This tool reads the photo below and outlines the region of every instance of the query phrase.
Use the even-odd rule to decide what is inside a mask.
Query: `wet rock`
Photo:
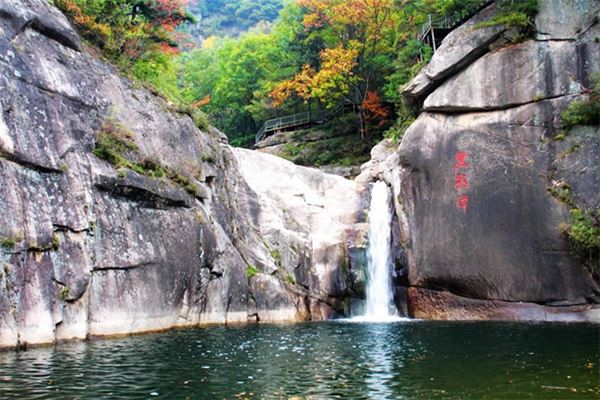
[[[600,308],[592,305],[548,306],[529,303],[483,300],[461,297],[446,291],[436,291],[413,287],[408,289],[409,312],[411,316],[415,318],[433,320],[488,320],[511,321],[541,321],[564,322],[600,322]]]

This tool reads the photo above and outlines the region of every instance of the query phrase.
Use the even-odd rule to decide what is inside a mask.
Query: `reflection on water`
[[[368,395],[369,398],[390,399],[394,397],[391,388],[394,376],[392,372],[393,366],[392,356],[395,350],[389,348],[386,339],[389,335],[389,331],[394,326],[390,324],[374,324],[368,326],[369,333],[367,337],[370,338],[371,349],[368,353],[369,363],[369,375],[366,381],[369,390]],[[401,339],[396,342],[402,343]]]
[[[65,344],[52,348],[35,349],[19,353],[10,352],[0,353],[0,398],[63,399],[179,398],[202,399],[224,398],[285,399],[295,396],[314,399],[515,399],[598,398],[600,391],[598,359],[600,334],[597,326],[586,325],[538,324],[405,322],[384,324],[336,322],[275,326],[220,327],[181,331],[122,339]]]

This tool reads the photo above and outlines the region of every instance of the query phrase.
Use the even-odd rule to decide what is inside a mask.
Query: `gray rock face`
[[[403,89],[403,94],[408,98],[414,101],[420,100],[429,94],[447,77],[453,74],[489,50],[489,46],[500,37],[505,30],[502,26],[489,27],[478,29],[473,29],[477,24],[492,17],[496,11],[495,4],[491,4],[458,28],[448,34],[426,67],[410,82]]]
[[[387,156],[379,150],[357,179],[385,179],[393,188],[402,244],[408,271],[408,308],[412,315],[422,318],[443,319],[503,319],[600,321],[600,288],[588,272],[574,259],[561,226],[569,222],[569,206],[552,196],[548,190],[559,181],[569,185],[575,205],[582,209],[598,209],[600,142],[597,135],[598,127],[575,127],[563,142],[551,140],[561,129],[561,114],[571,101],[585,99],[591,75],[599,71],[598,23],[588,14],[597,8],[598,2],[575,1],[559,11],[560,1],[540,1],[537,38],[542,38],[508,46],[499,36],[474,58],[465,56],[464,47],[479,46],[479,40],[468,35],[457,36],[457,40],[445,41],[430,63],[413,82],[420,82],[434,70],[451,72],[435,83],[427,83],[429,89],[408,88],[408,96],[423,98],[425,111],[407,131],[398,149],[388,147]],[[442,57],[451,65],[463,63],[462,68],[439,68]],[[552,31],[558,19],[570,22]],[[455,52],[464,56],[456,59],[445,55]],[[562,40],[564,34],[571,35],[568,41]]]
[[[594,42],[586,38],[576,43],[548,41],[544,42],[529,41],[519,44],[502,48],[487,54],[468,66],[463,73],[456,75],[435,91],[425,100],[424,109],[428,111],[464,112],[469,111],[503,109],[549,98],[581,93],[584,88],[586,74],[596,72],[600,66],[596,61],[600,55],[600,46],[585,46]],[[579,46],[578,52],[573,50]]]
[[[537,30],[536,38],[539,40],[550,40],[575,39],[590,26],[591,26],[598,17],[600,10],[600,3],[596,0],[555,0],[551,1],[543,1],[539,2],[539,11],[535,21]]]
[[[360,226],[354,226],[361,221],[360,211],[364,208],[357,183],[338,176],[326,174],[316,169],[295,166],[293,163],[274,156],[242,149],[235,149],[234,153],[239,164],[240,171],[250,190],[258,196],[259,202],[255,218],[259,235],[275,259],[275,265],[261,265],[262,272],[269,274],[279,271],[289,283],[294,282],[298,284],[296,289],[318,287],[326,298],[320,301],[330,308],[322,317],[326,318],[348,311],[348,304],[342,304],[345,297],[359,291],[350,276],[351,272],[360,273],[362,265],[355,266],[348,254],[349,249],[356,250],[354,244],[363,242],[360,237],[345,243]]]
[[[560,99],[503,111],[489,112],[484,115],[464,114],[453,116],[441,116],[424,113],[408,131],[399,151],[401,161],[405,171],[402,177],[401,195],[405,212],[408,216],[411,242],[411,247],[407,249],[409,260],[409,281],[413,286],[448,289],[461,296],[485,299],[544,303],[557,300],[579,304],[596,298],[597,286],[571,258],[559,227],[568,217],[567,208],[548,194],[548,161],[553,154],[540,143],[546,128],[531,126],[528,122],[561,108]],[[458,168],[457,155],[465,154],[465,168]],[[459,203],[462,196],[467,196],[463,208]],[[457,176],[464,176],[464,188],[460,181]]]
[[[101,335],[125,334],[207,323],[312,319],[326,318],[347,311],[348,297],[353,295],[346,235],[360,221],[358,196],[353,182],[288,164],[272,169],[278,162],[267,155],[232,151],[219,131],[200,132],[189,117],[171,111],[172,105],[119,77],[114,68],[81,51],[80,39],[60,12],[41,0],[22,0],[0,3],[0,239],[0,348]],[[150,160],[189,179],[187,190],[171,179],[146,177],[125,169],[120,170],[92,154],[99,133],[110,120],[124,128],[135,145],[135,162]],[[264,184],[285,183],[290,197],[265,188]],[[349,266],[344,270],[335,267],[336,262]],[[330,227],[335,227],[333,236],[325,233]],[[245,176],[252,169],[258,176]]]

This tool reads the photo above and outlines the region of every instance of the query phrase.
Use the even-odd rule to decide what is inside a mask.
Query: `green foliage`
[[[563,125],[567,130],[577,125],[600,125],[600,101],[596,98],[595,100],[581,101],[575,101],[571,102],[568,108],[561,114]]]
[[[177,83],[177,67],[173,56],[159,51],[147,51],[138,58],[132,65],[131,70],[134,77],[142,81],[148,85],[154,90],[173,102],[181,102],[181,95]]]
[[[575,204],[571,189],[565,181],[561,180],[556,180],[548,190],[550,194],[570,207],[571,224],[560,225],[563,231],[567,236],[569,241],[571,254],[593,275],[595,279],[600,279],[598,268],[600,264],[600,209],[593,211],[581,211]]]
[[[564,230],[568,236],[571,247],[571,251],[581,264],[597,279],[599,279],[600,249],[600,209],[593,211],[583,211],[575,208],[571,210],[572,222],[570,226],[565,227]]]
[[[580,100],[572,101],[567,108],[561,115],[561,118],[563,130],[553,137],[553,139],[558,141],[562,140],[568,135],[571,128],[578,125],[600,125],[600,73],[597,73],[591,76],[592,86],[589,91],[589,98],[586,100]]]
[[[57,232],[54,232],[52,235],[51,248],[53,250],[58,250],[61,244],[60,237]]]
[[[107,118],[97,134],[97,139],[93,154],[101,158],[118,167],[133,168],[127,157],[127,153],[137,150],[137,146],[134,141],[133,134],[128,128],[111,118]]]
[[[8,249],[13,249],[16,244],[17,243],[16,238],[12,237],[8,236],[10,237],[0,237],[0,245],[5,248]]]
[[[568,205],[573,206],[573,202],[571,189],[569,185],[564,181],[560,180],[561,181],[554,181],[552,187],[547,189],[550,194],[557,199]]]
[[[480,23],[475,26],[476,29],[485,27],[503,25],[509,28],[518,28],[524,37],[534,32],[535,27],[534,23],[534,19],[538,11],[538,0],[497,0],[497,14],[491,19]]]
[[[68,298],[70,293],[70,289],[66,286],[65,286],[61,289],[60,296],[60,297],[62,301],[66,301]]]
[[[289,274],[287,274],[286,277],[286,281],[288,284],[292,284],[292,285],[296,283],[296,281],[293,275]]]
[[[357,166],[369,160],[370,156],[370,150],[381,136],[375,135],[368,139],[362,139],[356,135],[355,113],[348,113],[321,126],[295,132],[294,141],[285,145],[280,156],[300,165],[313,166],[322,166],[326,165],[339,166]],[[303,141],[304,136],[317,134],[321,139],[312,141]]]
[[[388,129],[385,133],[385,137],[392,139],[394,143],[399,143],[404,135],[405,132],[416,119],[416,113],[407,106],[403,102],[399,104],[398,111],[398,116],[396,121],[393,126]]]
[[[263,120],[274,116],[268,105],[268,94],[273,83],[292,73],[289,66],[291,58],[287,51],[288,46],[282,30],[274,29],[271,34],[250,32],[237,39],[221,39],[214,42],[211,46],[182,55],[178,61],[182,76],[180,81],[184,101],[191,103],[204,99],[210,100],[200,108],[208,115],[211,122],[230,136],[232,144],[253,143],[253,139],[247,140],[258,131]]]
[[[138,148],[134,141],[133,133],[126,127],[111,118],[107,118],[102,127],[97,134],[97,141],[94,149],[93,154],[100,158],[104,159],[113,165],[118,168],[124,168],[132,170],[139,174],[153,178],[161,178],[165,177],[191,194],[196,196],[198,190],[193,181],[193,177],[188,173],[173,169],[161,164],[158,160],[151,158],[145,158],[141,159],[137,151]],[[126,176],[125,171],[119,171],[118,176],[122,178]],[[195,176],[199,175],[199,171],[196,171]]]
[[[121,68],[124,74],[137,79],[172,102],[179,103],[181,99],[181,94],[177,84],[177,64],[174,57],[179,51],[180,34],[173,30],[184,21],[194,21],[193,17],[184,11],[188,0],[54,0],[54,4],[65,12],[83,36],[90,44],[99,48],[108,59]]]
[[[246,269],[246,274],[248,278],[251,278],[257,275],[258,274],[258,270],[256,266],[252,265],[248,265]]]
[[[198,108],[196,108],[191,105],[180,106],[177,110],[178,112],[186,114],[191,117],[196,127],[205,132],[209,130],[210,126],[209,120],[207,115],[202,111]]]
[[[1,246],[7,249],[11,249],[15,247],[16,244],[23,241],[24,240],[24,236],[22,231],[16,231],[18,232],[14,234],[10,234],[7,236],[0,236],[0,246]]]
[[[279,250],[277,249],[272,249],[271,251],[270,249],[270,254],[273,259],[277,265],[280,265],[281,261],[281,255]]]

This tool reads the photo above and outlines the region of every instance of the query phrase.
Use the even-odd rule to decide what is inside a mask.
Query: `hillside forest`
[[[399,91],[431,57],[432,49],[418,40],[420,29],[430,14],[449,15],[483,4],[481,0],[286,0],[282,3],[277,0],[194,0],[53,0],[54,4],[64,11],[83,34],[90,47],[100,49],[101,53],[134,80],[166,98],[177,110],[190,114],[199,126],[205,128],[210,124],[225,132],[233,146],[252,146],[255,135],[265,120],[303,111],[324,112],[337,108],[343,110],[339,123],[368,151],[371,143],[385,135],[397,139],[413,120],[416,111],[405,104]],[[536,1],[498,0],[500,12],[491,24],[509,24],[526,33],[536,12]],[[193,31],[200,32],[201,41],[195,40]]]

